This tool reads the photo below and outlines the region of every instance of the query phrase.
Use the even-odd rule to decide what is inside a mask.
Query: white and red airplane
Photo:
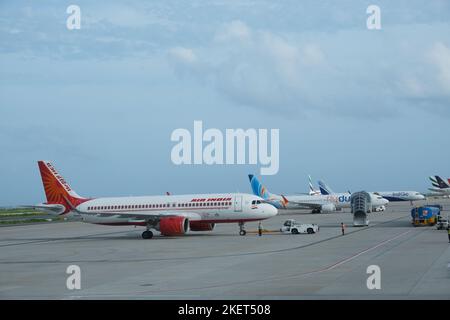
[[[246,234],[244,222],[265,220],[276,215],[278,210],[258,196],[240,193],[177,195],[129,197],[90,198],[83,198],[74,191],[49,161],[37,161],[40,171],[47,200],[46,203],[33,206],[27,206],[54,214],[61,215],[72,213],[80,214],[84,222],[106,225],[130,225],[145,226],[147,230],[142,233],[143,239],[149,239],[153,237],[152,229],[159,231],[163,235],[169,236],[182,235],[189,231],[212,231],[216,223],[238,223],[241,236]]]

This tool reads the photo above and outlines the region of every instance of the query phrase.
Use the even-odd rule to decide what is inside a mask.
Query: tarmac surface
[[[304,223],[318,223],[321,231],[312,235],[302,234],[296,235],[271,232],[259,237],[255,232],[239,237],[237,224],[218,224],[213,232],[194,232],[178,237],[166,237],[156,236],[150,240],[140,239],[143,228],[98,226],[79,222],[53,223],[0,227],[0,299],[450,299],[450,247],[446,231],[430,227],[412,227],[410,220],[411,203],[390,203],[386,212],[369,214],[370,227],[352,227],[352,216],[348,211],[328,214],[314,214],[298,211],[280,211],[279,215],[263,222],[263,228],[277,231],[286,219],[292,218]],[[66,286],[69,265],[78,265],[81,271],[81,290],[69,290]],[[373,264],[380,268],[381,289],[368,289],[367,280],[371,276],[366,269]],[[430,200],[444,205],[443,217],[448,215],[450,207],[450,200]],[[257,231],[257,223],[250,223],[245,226],[248,231]],[[341,235],[340,222],[347,224],[346,235]]]

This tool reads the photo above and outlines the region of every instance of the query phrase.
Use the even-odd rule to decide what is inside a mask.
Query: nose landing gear
[[[244,222],[239,222],[239,229],[240,227],[239,235],[244,236],[246,235],[246,231],[244,226]]]

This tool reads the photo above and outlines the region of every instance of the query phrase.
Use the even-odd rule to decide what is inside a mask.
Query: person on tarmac
[[[450,244],[450,224],[447,228],[449,242]]]
[[[343,222],[341,222],[341,227],[342,235],[345,235],[345,226]]]

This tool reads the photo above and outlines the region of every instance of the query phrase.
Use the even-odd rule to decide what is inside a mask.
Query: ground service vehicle
[[[299,234],[304,233],[311,234],[315,233],[319,231],[319,228],[317,224],[306,224],[298,223],[293,219],[287,219],[280,230],[281,232],[286,233]]]
[[[440,215],[440,210],[439,206],[435,206],[430,205],[426,206],[418,207],[412,209],[411,211],[412,223],[414,226],[432,226],[436,224],[438,220],[438,216]]]
[[[448,229],[449,225],[449,221],[448,219],[444,219],[440,216],[438,216],[438,220],[436,226],[437,230],[444,230]]]

